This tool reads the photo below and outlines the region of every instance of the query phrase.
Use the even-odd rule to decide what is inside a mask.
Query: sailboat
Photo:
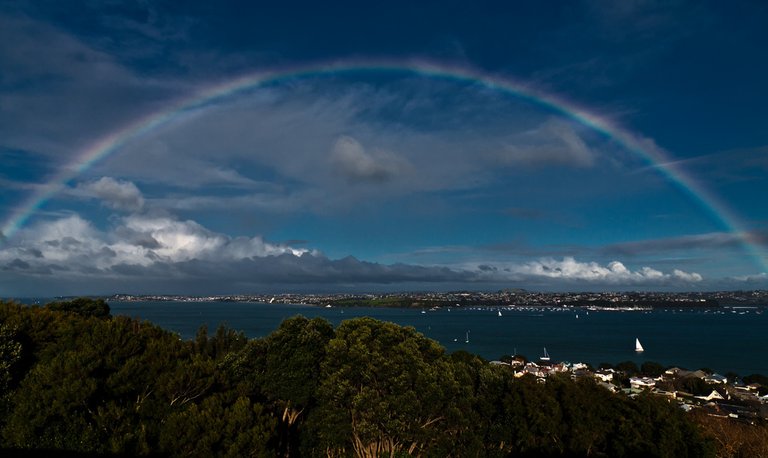
[[[498,314],[498,316],[501,317],[502,315],[502,313],[499,309]]]
[[[635,351],[639,353],[644,351],[644,349],[641,344],[638,338],[636,338],[635,349]]]
[[[540,360],[543,361],[549,361],[550,359],[550,357],[548,353],[547,352],[546,347],[544,347],[544,355],[540,357]]]
[[[466,338],[465,343],[469,343],[469,331],[466,331]]]

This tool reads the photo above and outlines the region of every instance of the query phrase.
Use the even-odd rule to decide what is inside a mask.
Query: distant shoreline
[[[684,292],[667,293],[655,292],[590,292],[551,293],[531,292],[523,290],[504,290],[495,292],[407,292],[376,294],[372,293],[312,294],[252,294],[230,295],[139,295],[119,294],[99,297],[109,301],[131,302],[138,301],[177,302],[247,302],[273,304],[297,304],[338,307],[385,307],[427,309],[431,308],[483,306],[492,307],[538,307],[637,310],[684,308],[759,307],[768,304],[768,291]]]

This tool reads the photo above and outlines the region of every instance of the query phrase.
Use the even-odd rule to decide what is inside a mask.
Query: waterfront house
[[[615,372],[613,369],[600,369],[594,373],[594,377],[599,380],[603,382],[611,382],[613,379]]]
[[[640,390],[653,388],[656,384],[656,380],[652,378],[648,377],[630,377],[630,385],[631,389],[636,390]]]
[[[710,375],[706,375],[703,379],[705,382],[713,384],[726,384],[728,379],[724,376],[716,373]]]
[[[714,390],[712,390],[710,394],[706,396],[696,396],[697,399],[700,399],[708,401],[717,400],[723,400],[724,398],[718,391]]]

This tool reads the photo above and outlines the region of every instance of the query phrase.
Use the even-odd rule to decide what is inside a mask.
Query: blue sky
[[[768,288],[768,87],[767,31],[768,7],[762,2],[582,1],[558,2],[410,2],[265,5],[253,2],[0,1],[0,225],[0,297],[69,294],[151,293],[206,294],[295,291],[357,291],[527,288],[534,290],[708,290]],[[318,68],[340,62],[356,62],[356,68],[294,75],[213,99],[127,141],[79,173],[67,173],[93,145],[131,125],[214,88],[255,72]],[[411,70],[416,62],[520,85],[561,105],[561,109],[473,80],[437,76]],[[18,211],[49,189],[56,191],[22,221]],[[640,153],[617,139],[616,131],[632,137],[645,149]],[[361,68],[360,62],[393,62],[391,69]],[[612,128],[602,132],[584,119],[595,119]],[[576,107],[586,116],[568,115]]]

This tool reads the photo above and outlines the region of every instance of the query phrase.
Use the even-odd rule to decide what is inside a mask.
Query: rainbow
[[[491,74],[469,67],[435,63],[422,60],[364,60],[356,59],[311,64],[256,72],[207,87],[160,110],[138,119],[99,139],[78,154],[70,164],[64,167],[28,198],[12,211],[0,227],[0,238],[10,239],[42,205],[59,192],[70,182],[95,164],[119,150],[128,143],[144,136],[194,110],[204,109],[211,104],[250,89],[291,79],[356,72],[398,72],[473,84],[517,97],[573,120],[603,135],[644,160],[677,185],[727,230],[738,236],[744,249],[756,260],[760,268],[768,272],[768,255],[761,254],[737,216],[719,199],[682,170],[667,154],[651,140],[637,136],[606,118],[590,112],[561,97],[508,77]]]

